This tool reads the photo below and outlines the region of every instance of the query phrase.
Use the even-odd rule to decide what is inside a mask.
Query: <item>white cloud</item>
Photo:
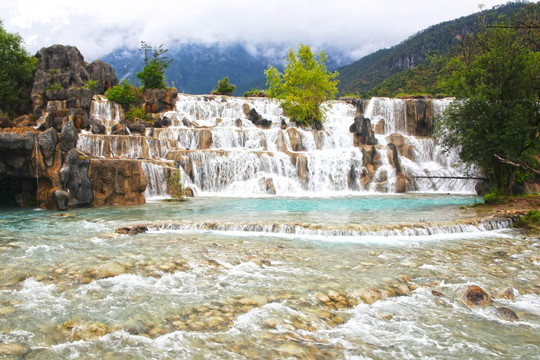
[[[478,11],[477,2],[469,0],[384,0],[380,1],[364,0],[337,0],[324,2],[311,0],[280,0],[264,1],[242,0],[178,0],[169,2],[100,0],[79,2],[68,0],[26,0],[20,1],[0,0],[1,11],[0,16],[7,31],[17,32],[22,36],[29,51],[33,53],[42,47],[58,43],[77,46],[87,60],[92,60],[122,46],[137,47],[142,39],[154,44],[163,43],[167,46],[175,42],[193,42],[238,41],[250,44],[254,50],[256,45],[268,42],[283,43],[293,47],[300,42],[318,46],[332,45],[346,50],[355,57],[360,57],[380,48],[393,46],[414,33],[434,24]],[[507,2],[496,0],[478,0],[489,8]]]

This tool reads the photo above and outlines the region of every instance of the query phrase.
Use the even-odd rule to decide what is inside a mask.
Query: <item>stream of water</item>
[[[476,197],[463,195],[373,194],[322,198],[290,197],[198,197],[185,202],[152,202],[139,206],[74,209],[68,213],[1,208],[0,224],[0,354],[22,359],[474,359],[537,359],[540,353],[540,241],[507,227],[474,223],[474,212],[459,208],[479,201]],[[480,308],[466,306],[461,299],[464,289],[473,284],[481,287],[493,297],[492,305]],[[149,231],[138,234],[117,234],[115,228],[145,223]],[[503,321],[497,314],[498,307],[510,308],[520,317],[518,322]],[[321,235],[321,231],[361,227],[371,231],[360,235],[345,231]],[[405,230],[403,226],[445,229],[421,234]],[[310,231],[290,231],[284,224]]]

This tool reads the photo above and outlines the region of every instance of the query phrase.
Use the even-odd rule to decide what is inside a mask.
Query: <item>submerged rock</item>
[[[466,290],[463,295],[463,300],[467,306],[486,306],[491,303],[491,299],[489,295],[482,289],[478,286],[474,285],[470,285]]]
[[[519,317],[518,316],[515,312],[508,308],[504,307],[500,307],[495,310],[496,315],[501,319],[507,321],[514,322],[519,321]]]
[[[502,299],[506,299],[512,301],[514,301],[514,290],[511,288],[507,288],[496,295],[497,298]]]

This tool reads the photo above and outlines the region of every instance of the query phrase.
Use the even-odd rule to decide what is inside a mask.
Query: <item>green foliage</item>
[[[145,110],[140,107],[136,106],[131,106],[125,114],[126,119],[130,121],[132,121],[136,118],[138,118],[145,121],[149,121],[151,118],[150,114],[148,114]]]
[[[137,73],[137,77],[141,82],[144,89],[166,89],[165,77],[164,74],[172,59],[167,60],[167,58],[164,54],[169,50],[163,48],[163,43],[158,47],[151,48],[144,40],[141,44],[140,50],[144,52],[144,63],[145,65],[142,71]],[[152,54],[152,58],[148,57],[151,52]]]
[[[30,56],[23,47],[23,41],[20,35],[7,32],[3,27],[2,21],[0,19],[0,110],[4,111],[13,116],[18,115],[23,112],[26,105],[29,104],[29,86],[31,82],[33,73],[37,62],[36,58]]]
[[[261,97],[266,96],[266,94],[264,90],[256,89],[252,89],[246,92],[245,92],[243,96],[246,97]]]
[[[141,103],[143,96],[140,90],[127,81],[126,80],[122,80],[121,84],[120,84],[108,89],[105,94],[108,100],[113,101],[124,106],[126,108],[132,105]]]
[[[540,229],[540,210],[530,210],[527,214],[523,215],[515,224],[516,227],[520,227],[526,229],[539,231]]]
[[[444,89],[441,82],[448,76],[449,72],[444,70],[447,62],[447,57],[440,56],[429,56],[429,59],[423,64],[399,73],[386,79],[381,83],[370,90],[364,95],[367,97],[381,96],[388,97],[407,96],[421,94],[430,94],[432,95],[444,93]]]
[[[456,147],[460,149],[460,157],[465,163],[479,165],[496,187],[506,192],[510,191],[514,183],[516,175],[516,168],[496,159],[493,155],[500,154],[507,158],[520,160],[526,163],[535,163],[534,157],[540,150],[540,142],[538,130],[540,126],[540,54],[537,43],[532,40],[533,33],[529,30],[501,26],[485,28],[482,32],[465,37],[463,41],[462,54],[452,59],[447,66],[451,70],[451,75],[445,84],[449,92],[456,96],[458,100],[447,109],[437,131],[437,135],[446,148]]]
[[[434,95],[437,89],[431,89],[436,83],[428,77],[435,72],[429,65],[429,53],[436,53],[446,57],[458,43],[457,34],[477,31],[478,14],[473,14],[468,16],[434,25],[413,35],[399,44],[388,49],[383,49],[366,56],[351,64],[339,69],[341,82],[339,86],[340,94],[353,93],[359,94],[365,98],[371,89],[373,94],[395,94],[430,93]],[[482,12],[487,16],[487,23],[499,21],[506,17],[509,23],[513,15],[519,12],[527,5],[521,2],[514,2]],[[389,79],[405,71],[410,72],[394,80]],[[377,87],[387,80],[393,82],[382,85],[382,90]],[[421,66],[427,66],[428,68],[416,69]],[[427,88],[422,90],[423,83]]]
[[[96,88],[97,86],[97,80],[89,80],[88,79],[87,84],[85,87],[91,90]]]
[[[57,69],[52,68],[54,69],[49,69],[49,73],[52,75],[57,75],[59,72],[59,70]]]
[[[168,170],[167,177],[166,182],[167,180],[168,193],[175,199],[185,199],[185,192],[183,187],[181,183],[181,175],[180,171],[176,170]]]
[[[319,51],[316,58],[308,45],[299,44],[296,55],[292,49],[288,54],[286,67],[282,75],[275,67],[270,67],[264,72],[267,77],[268,95],[282,100],[281,105],[286,114],[297,123],[310,126],[321,127],[325,111],[321,107],[322,103],[337,94],[338,72],[329,73],[326,67],[327,57],[323,51]]]
[[[49,91],[54,91],[61,90],[63,88],[61,84],[56,82],[51,84],[44,90]]]
[[[233,84],[229,84],[229,79],[227,75],[226,77],[218,81],[218,85],[216,89],[211,92],[212,94],[227,95],[231,95],[234,91],[236,86]]]
[[[485,204],[494,205],[501,205],[506,203],[503,192],[497,189],[494,189],[493,191],[484,195],[484,202]]]

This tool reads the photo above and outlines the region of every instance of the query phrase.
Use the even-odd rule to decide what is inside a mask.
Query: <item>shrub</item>
[[[85,87],[91,90],[97,87],[97,80],[89,80],[88,79],[87,84]]]
[[[484,195],[484,202],[485,204],[494,205],[500,205],[505,203],[505,201],[504,197],[499,191],[495,190],[494,191]]]
[[[125,107],[141,103],[143,98],[142,92],[138,88],[134,86],[128,81],[124,79],[120,84],[108,89],[105,94],[108,100],[109,100],[122,105]]]
[[[135,106],[131,106],[125,114],[126,119],[132,121],[136,118],[143,119],[141,120],[147,121],[151,119],[150,115],[143,109],[140,107]]]
[[[266,96],[266,92],[264,90],[256,89],[252,89],[244,93],[244,97],[264,97]]]
[[[54,91],[61,90],[63,88],[61,84],[59,83],[52,83],[44,90],[49,91]]]
[[[181,175],[180,171],[176,170],[169,170],[167,174],[167,179],[168,193],[175,199],[184,199],[185,195],[183,187],[180,181],[181,179]]]
[[[218,81],[218,85],[216,89],[211,92],[212,94],[221,95],[232,95],[235,89],[235,85],[229,83],[229,79],[227,75],[226,77]]]
[[[516,223],[515,226],[527,229],[532,229],[539,228],[540,226],[540,211],[538,210],[530,210],[527,214],[523,215]]]

